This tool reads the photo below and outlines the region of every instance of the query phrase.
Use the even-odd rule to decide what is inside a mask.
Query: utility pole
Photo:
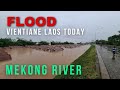
[[[96,30],[95,32],[95,46],[96,44]]]

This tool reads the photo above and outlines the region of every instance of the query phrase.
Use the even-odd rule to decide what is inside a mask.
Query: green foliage
[[[31,45],[35,45],[37,43],[33,42],[32,41],[32,40],[29,41],[21,39],[16,40],[16,41],[9,38],[3,38],[5,39],[1,38],[0,41],[0,47],[4,47],[13,46],[20,46]]]
[[[49,45],[49,43],[45,41],[42,41],[37,44],[39,45]]]
[[[120,35],[114,35],[110,37],[108,37],[108,43],[111,45],[120,45]]]
[[[54,77],[56,78],[53,79],[96,79],[100,78],[100,76],[96,71],[96,52],[95,47],[93,44],[86,52],[72,63],[70,64],[75,65],[81,65],[82,67],[82,75],[72,75],[72,77],[69,73],[69,69],[68,72],[67,76],[66,74],[65,76],[62,72],[62,75],[58,75]]]
[[[106,44],[109,43],[105,40],[96,40],[96,44]]]
[[[118,35],[114,35],[109,37],[108,38],[107,42],[106,40],[96,40],[96,44],[101,44],[105,45],[106,44],[111,45],[115,45],[120,46],[120,35],[120,31],[118,31],[119,33]]]
[[[23,39],[17,38],[17,40],[13,39],[13,40],[9,38],[1,38],[0,41],[0,47],[4,47],[13,46],[22,46],[31,45],[35,45],[36,43],[37,42],[33,42],[32,40],[27,41],[29,40],[25,40]],[[52,40],[51,45],[58,45],[71,44],[75,44],[71,42],[69,42],[65,41],[67,42],[55,42],[53,41]],[[39,44],[37,45],[49,45],[49,42],[45,41],[41,41],[37,43]]]
[[[71,44],[75,44],[72,42],[66,42],[68,41],[64,42],[56,42],[52,41],[51,44],[52,45],[60,45]]]
[[[9,38],[2,39],[1,37],[0,42],[0,47],[10,46],[12,44],[12,40]]]

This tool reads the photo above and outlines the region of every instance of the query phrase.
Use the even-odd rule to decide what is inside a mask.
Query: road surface
[[[101,56],[107,70],[110,77],[110,79],[120,79],[120,56],[118,55],[117,54],[114,61],[112,58],[113,55],[112,52],[107,49],[108,48],[101,46],[103,47],[101,47],[97,45],[96,44],[96,48]]]

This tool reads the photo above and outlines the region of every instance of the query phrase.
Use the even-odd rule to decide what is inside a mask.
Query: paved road
[[[114,61],[112,58],[112,52],[110,51],[105,47],[96,46],[100,54],[107,69],[109,75],[111,79],[120,79],[120,56],[118,55],[116,55],[116,59]]]

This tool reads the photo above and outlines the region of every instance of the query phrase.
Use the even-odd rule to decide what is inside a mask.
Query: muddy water
[[[12,60],[6,61],[4,61],[0,62],[0,78],[11,78],[9,79],[14,78],[12,79],[20,78],[27,79],[31,78],[32,79],[36,78],[39,79],[37,78],[42,79],[51,79],[55,77],[52,75],[51,74],[51,65],[54,64],[60,65],[63,64],[70,64],[72,62],[85,52],[90,46],[91,45],[83,45],[85,46],[81,46],[76,48],[69,49],[65,48],[64,50],[59,52],[55,52],[51,53],[42,51],[29,48],[20,48],[6,49],[7,52],[12,56]],[[44,76],[43,75],[39,75],[38,77],[38,75],[26,76],[20,76],[22,75],[16,76],[6,76],[5,73],[5,65],[8,64],[31,64],[33,65],[38,64],[43,65],[41,64],[46,64],[48,67],[48,74]]]

